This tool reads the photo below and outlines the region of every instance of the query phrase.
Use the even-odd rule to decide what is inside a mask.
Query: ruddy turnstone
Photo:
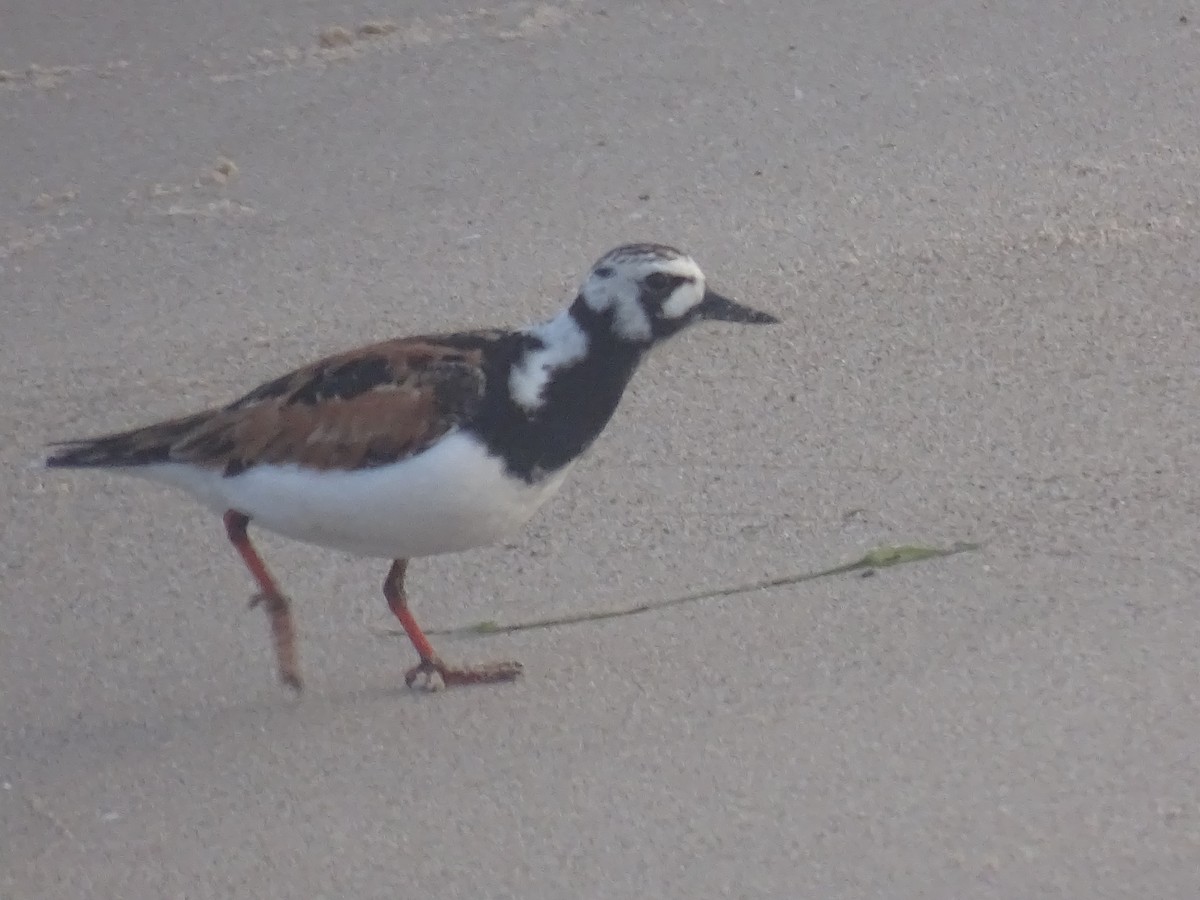
[[[180,488],[223,517],[227,535],[260,588],[250,605],[262,604],[268,613],[280,679],[298,690],[301,684],[290,603],[247,536],[250,522],[289,538],[362,556],[392,559],[382,592],[419,655],[420,663],[406,674],[406,684],[438,674],[446,686],[515,679],[522,667],[513,661],[460,669],[443,664],[411,613],[404,579],[410,558],[460,551],[497,542],[521,527],[560,486],[570,469],[605,427],[640,361],[651,347],[701,319],[764,325],[778,320],[707,289],[705,277],[691,257],[661,244],[630,244],[612,250],[593,265],[572,304],[549,321],[518,330],[495,329],[398,338],[327,357],[260,386],[229,405],[106,436],[62,442],[46,464],[54,468],[107,468]]]

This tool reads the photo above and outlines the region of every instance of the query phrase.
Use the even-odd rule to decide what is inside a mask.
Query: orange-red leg
[[[243,514],[230,510],[225,513],[224,521],[228,536],[258,585],[260,591],[250,601],[250,607],[262,604],[266,610],[272,633],[280,680],[299,692],[302,686],[299,670],[295,631],[288,598],[284,595],[250,540],[247,529],[250,519]]]
[[[430,685],[434,674],[439,675],[446,686],[512,681],[522,673],[522,665],[516,662],[499,662],[471,668],[452,668],[444,664],[437,655],[408,607],[404,583],[408,560],[395,560],[384,582],[383,591],[390,608],[399,620],[420,658],[420,663],[406,673],[405,680],[407,685],[411,687],[419,676],[423,676],[426,686]]]

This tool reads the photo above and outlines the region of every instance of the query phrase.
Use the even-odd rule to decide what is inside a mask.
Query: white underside
[[[533,485],[505,474],[501,460],[488,455],[482,442],[466,433],[454,432],[416,456],[394,464],[352,472],[320,471],[293,466],[259,465],[230,478],[217,471],[172,463],[141,467],[127,471],[183,490],[218,513],[233,509],[249,517],[258,526],[296,540],[366,556],[400,559],[454,552],[494,543],[517,531],[562,484],[570,465]]]

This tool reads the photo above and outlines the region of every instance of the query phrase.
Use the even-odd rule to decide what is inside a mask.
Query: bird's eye
[[[666,293],[672,290],[685,280],[682,276],[672,275],[661,272],[653,272],[644,279],[644,285],[651,290],[657,293]]]

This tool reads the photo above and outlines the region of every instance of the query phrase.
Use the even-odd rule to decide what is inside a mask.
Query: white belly
[[[504,474],[502,461],[488,455],[481,441],[461,432],[446,436],[429,449],[400,463],[352,472],[319,471],[291,466],[259,465],[230,478],[218,472],[172,463],[127,470],[136,474],[183,489],[219,514],[231,509],[249,516],[256,525],[296,540],[366,556],[400,559],[454,552],[494,543],[517,531],[562,484],[569,466],[532,485]]]

